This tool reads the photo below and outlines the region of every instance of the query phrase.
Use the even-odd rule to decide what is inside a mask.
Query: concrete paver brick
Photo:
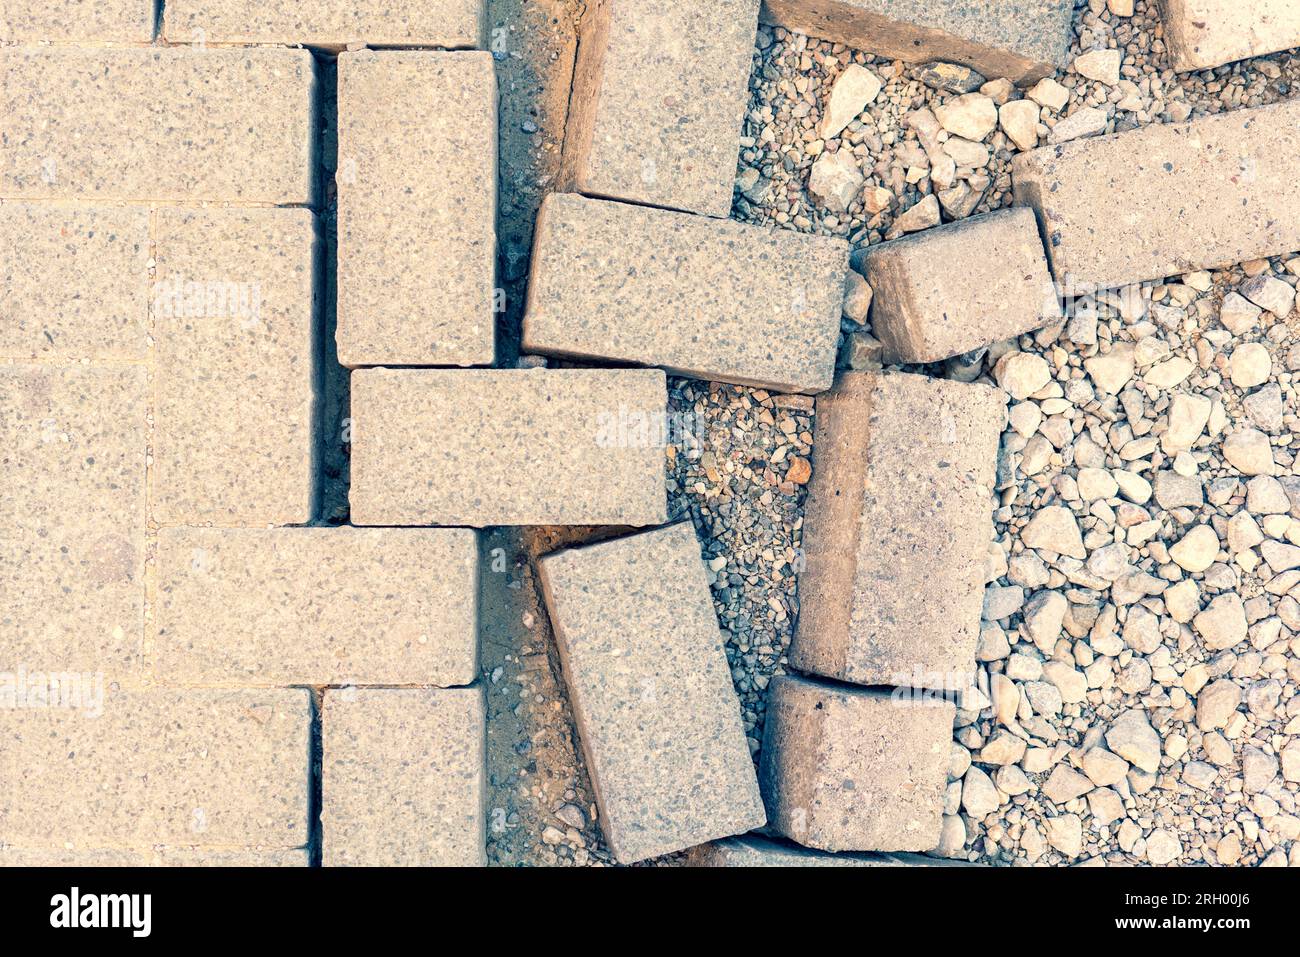
[[[338,284],[338,346],[340,362],[348,366],[382,365],[463,366],[490,364],[494,359],[497,162],[497,91],[492,55],[485,52],[362,52],[342,54],[339,59]]]
[[[367,370],[352,373],[351,521],[358,525],[656,525],[666,520],[665,459],[663,443],[667,404],[666,377],[659,370]]]
[[[270,849],[238,848],[229,849],[196,847],[168,848],[92,848],[88,849],[0,847],[0,867],[306,867],[309,863],[307,848],[274,848]]]
[[[693,867],[836,867],[959,866],[965,863],[909,853],[888,854],[868,853],[828,853],[751,834],[719,840],[693,848],[686,854],[686,865]]]
[[[564,194],[552,194],[544,201],[538,222],[522,348],[543,353],[661,366],[676,374],[757,386],[785,392],[817,392],[831,387],[850,249],[840,240]]]
[[[6,0],[0,7],[0,42],[30,43],[39,41],[149,43],[154,38],[155,16],[153,0]]]
[[[449,689],[350,689],[325,691],[322,713],[322,859],[324,866],[484,866],[486,862],[486,705],[482,687]]]
[[[618,860],[626,864],[763,826],[765,816],[696,536],[689,522],[553,554],[540,559],[540,575],[607,843]]]
[[[1183,72],[1212,68],[1243,59],[1274,53],[1300,46],[1300,6],[1291,0],[1162,0],[1165,39],[1176,71]]]

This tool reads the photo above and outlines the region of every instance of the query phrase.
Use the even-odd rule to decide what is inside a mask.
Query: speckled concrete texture
[[[494,357],[495,224],[497,189],[497,90],[492,55],[484,52],[364,52],[342,54],[339,59],[338,284],[338,352],[343,365],[469,366],[490,364]]]
[[[1175,69],[1182,72],[1212,68],[1235,61],[1290,49],[1300,45],[1300,6],[1292,0],[1160,0],[1164,24],[1164,36]]]
[[[973,670],[992,529],[993,487],[1000,434],[1005,421],[1005,396],[995,388],[906,374],[845,373],[835,389],[817,399],[814,470],[806,506],[804,532],[806,567],[800,579],[800,614],[790,653],[790,664],[801,670],[857,684],[923,687],[967,687]]]
[[[667,399],[665,374],[656,370],[372,370],[352,373],[352,523],[359,525],[654,525],[666,520],[664,427]]]
[[[273,849],[238,848],[232,849],[191,847],[175,848],[105,848],[74,850],[62,848],[28,848],[0,847],[0,867],[79,867],[307,867],[309,862],[307,848]]]
[[[939,699],[905,704],[888,691],[857,689],[787,676],[777,678],[771,685],[760,778],[773,829],[806,846],[829,851],[927,851],[939,842],[955,705]]]
[[[6,0],[0,7],[0,42],[17,42],[26,43],[38,41],[149,43],[154,37],[155,15],[154,0]]]
[[[261,0],[167,0],[162,34],[168,42],[309,44],[337,49],[351,43],[367,43],[373,46],[483,47],[486,33],[486,0],[390,0],[384,4],[359,3],[354,0],[302,0],[292,3],[266,3]]]
[[[538,224],[522,341],[525,351],[661,366],[675,374],[758,386],[784,392],[818,392],[831,386],[848,262],[848,244],[839,240],[564,194],[552,194],[544,200]]]
[[[539,561],[542,583],[608,846],[620,862],[629,863],[761,827],[765,818],[696,535],[689,522],[549,555]]]
[[[757,835],[744,835],[697,846],[686,853],[685,865],[693,867],[838,867],[962,866],[956,862],[907,853],[895,854],[828,853]]]
[[[486,866],[485,771],[486,711],[481,687],[450,689],[349,689],[325,691],[322,715],[323,771],[322,841],[324,866]]]

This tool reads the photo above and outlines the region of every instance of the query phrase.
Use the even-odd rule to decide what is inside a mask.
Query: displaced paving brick
[[[927,851],[939,844],[955,707],[947,700],[899,701],[888,691],[845,688],[793,676],[776,677],[769,691],[760,779],[773,830],[802,844],[827,851]]]
[[[1300,150],[1300,99],[1264,107],[1236,110],[1182,124],[1157,124],[1118,134],[1077,141],[1018,155],[1012,163],[1016,203],[1033,207],[1037,213],[1054,275],[1079,290],[1104,289],[1295,251],[1300,245],[1300,183],[1291,158]]]
[[[6,0],[0,7],[0,42],[28,42],[42,41],[150,43],[154,36],[155,14],[153,0],[29,0]]]
[[[867,248],[864,268],[875,294],[872,321],[873,332],[884,346],[886,363],[929,363],[965,353],[987,344],[1012,339],[1061,318],[1060,308],[1032,211],[1012,208],[974,217]]]
[[[22,747],[0,748],[0,776],[6,783],[6,800],[0,804],[0,843],[24,847],[137,847],[157,844],[188,845],[198,841],[215,846],[300,848],[307,842],[311,706],[309,690],[297,689],[248,691],[186,690],[120,690],[104,684],[101,715],[65,708],[0,707],[0,741],[22,741]]]
[[[45,204],[0,203],[0,273],[5,279],[3,320],[0,324],[0,355],[7,358],[139,360],[146,355],[149,320],[149,210],[142,208],[78,208]]]
[[[497,179],[497,87],[490,53],[358,52],[339,56],[338,289],[338,351],[343,365],[484,365],[493,362],[495,238]]]
[[[583,20],[566,134],[564,159],[574,190],[594,195],[722,217],[730,213],[742,123],[748,100],[748,89],[759,8],[759,0],[716,0],[704,4],[681,0],[602,0],[589,6]]]
[[[352,373],[351,519],[355,525],[657,525],[666,520],[664,436],[667,404],[666,377],[659,370],[373,370]]]
[[[159,523],[294,524],[311,520],[314,395],[314,218],[309,210],[167,209],[156,211],[155,343],[156,347],[153,514]]]
[[[0,366],[0,460],[5,476],[0,541],[0,670],[24,668],[34,672],[107,672],[119,678],[137,668],[142,637],[148,382],[144,367]]]
[[[814,470],[807,501],[803,541],[807,564],[800,578],[800,615],[789,659],[799,669],[857,684],[921,687],[965,687],[974,668],[974,652],[980,624],[988,549],[992,536],[992,494],[998,446],[1005,417],[1003,393],[990,387],[907,374],[844,373],[835,389],[817,399]]]
[[[306,867],[309,863],[306,848],[260,849],[230,849],[195,847],[173,848],[95,848],[87,849],[2,847],[0,851],[0,867]]]
[[[248,685],[419,684],[448,686],[472,684],[477,674],[478,559],[475,532],[463,529],[162,529],[158,545],[156,673],[165,684]]]
[[[562,194],[552,194],[545,199],[539,218],[522,344],[527,351],[661,366],[676,374],[763,387],[785,392],[816,392],[831,387],[848,264],[848,244],[840,240]]]
[[[486,0],[390,0],[382,4],[358,3],[353,0],[310,0],[306,2],[271,4],[259,0],[167,0],[163,33],[168,42],[304,44],[338,49],[352,43],[367,43],[373,46],[483,47],[486,33]]]
[[[828,853],[756,835],[743,835],[701,845],[686,852],[686,865],[693,867],[815,867],[838,866],[861,867],[919,866],[964,866],[964,862],[941,859],[915,854]]]
[[[7,129],[22,133],[0,138],[0,198],[37,198],[198,200],[299,204],[310,201],[314,154],[311,105],[314,84],[311,54],[307,50],[62,47],[0,48],[0,113]]]
[[[910,62],[953,61],[971,66],[989,78],[1005,77],[1024,84],[1042,78],[1066,63],[1074,6],[1073,0],[764,0],[764,21],[792,30],[866,50],[882,57]]]
[[[548,555],[540,561],[540,575],[606,840],[619,862],[630,863],[763,826],[765,816],[695,532],[689,521],[620,539]]]
[[[449,689],[350,689],[325,691],[322,714],[322,861],[325,866],[486,866],[486,704],[481,687]]]
[[[1163,0],[1164,36],[1175,70],[1182,72],[1212,68],[1239,60],[1279,52],[1300,46],[1300,6],[1291,0]]]

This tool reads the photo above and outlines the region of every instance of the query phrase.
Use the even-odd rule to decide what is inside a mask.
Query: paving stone
[[[730,212],[742,123],[749,100],[748,88],[760,0],[717,0],[704,4],[681,0],[603,0],[588,6],[582,25],[564,146],[564,162],[572,189],[593,195],[723,217]]]
[[[486,706],[482,687],[448,689],[349,689],[325,691],[322,709],[322,863],[326,866],[486,866]]]
[[[391,0],[382,4],[357,3],[353,0],[311,0],[297,3],[269,4],[256,0],[167,0],[162,34],[168,42],[302,44],[337,49],[355,43],[392,47],[419,46],[454,48],[482,48],[485,44],[487,19],[486,0]]]
[[[0,325],[0,357],[51,360],[141,360],[146,354],[149,325],[150,213],[145,207],[79,208],[41,204],[5,202],[0,203],[0,274],[5,277],[4,321]]]
[[[129,848],[159,844],[283,848],[304,847],[308,836],[310,693],[304,689],[256,690],[125,690],[105,686],[101,713],[96,717],[69,708],[0,708],[0,740],[22,742],[22,747],[0,749],[0,774],[6,782],[6,800],[0,804],[0,832],[5,843],[28,848]]]
[[[803,540],[806,566],[800,578],[800,614],[789,660],[800,670],[859,684],[928,687],[951,685],[973,672],[983,601],[988,549],[992,534],[992,490],[1000,435],[1005,419],[1004,394],[990,387],[904,374],[845,373],[834,390],[817,399],[814,471],[807,500]]]
[[[538,224],[522,343],[525,351],[662,366],[675,374],[762,387],[784,392],[819,392],[832,384],[848,261],[848,244],[840,240],[555,193],[544,200]]]
[[[970,218],[868,248],[864,269],[875,293],[872,321],[874,335],[884,343],[886,362],[929,363],[962,354],[993,342],[1012,339],[1060,318],[1061,312],[1032,211],[1025,209],[1008,209]]]
[[[312,58],[307,50],[60,47],[0,48],[0,113],[9,129],[23,132],[0,140],[0,197],[146,200],[200,200],[303,205],[311,200],[314,148],[311,112],[314,84]]]
[[[339,56],[338,287],[338,351],[343,365],[485,365],[494,359],[497,160],[497,89],[491,53],[481,52],[364,52]]]
[[[154,38],[155,14],[153,0],[96,0],[92,4],[79,0],[7,0],[0,10],[0,42],[30,43],[38,41],[148,43]]]
[[[815,867],[838,866],[861,867],[923,866],[963,866],[963,862],[952,861],[915,854],[888,854],[828,853],[756,835],[743,835],[701,845],[687,852],[685,864],[692,867]]]
[[[315,399],[314,218],[306,209],[163,209],[155,211],[155,330],[153,518],[161,523],[253,525],[306,523],[312,517],[312,467]]]
[[[1042,78],[1066,63],[1074,3],[1070,0],[850,0],[764,0],[763,20],[795,31],[869,51],[879,56],[911,62],[954,61],[974,68],[988,77],[1005,77],[1024,84]]]
[[[193,847],[175,848],[91,848],[87,849],[2,847],[0,851],[0,867],[226,867],[306,867],[309,863],[307,848],[259,849],[253,848],[233,849]]]
[[[659,370],[374,370],[352,373],[352,523],[359,525],[657,525],[666,520],[664,436],[667,404],[666,377]]]
[[[143,366],[94,367],[0,366],[0,445],[6,481],[0,540],[0,669],[26,668],[36,672],[110,673],[120,678],[137,670],[142,637],[148,382]]]
[[[1279,52],[1300,46],[1300,7],[1291,0],[1163,0],[1164,36],[1174,68],[1180,72],[1208,69],[1239,60]]]
[[[596,545],[553,553],[540,559],[540,575],[607,844],[620,863],[634,862],[755,829],[766,821],[698,541],[689,521]]]
[[[955,706],[941,699],[910,703],[898,700],[888,691],[848,688],[794,676],[781,676],[770,687],[760,779],[773,830],[807,846],[830,851],[919,851],[932,849],[939,843]]]
[[[1300,182],[1289,159],[1300,147],[1300,100],[1263,107],[1236,110],[1182,124],[1157,124],[1126,132],[1019,154],[1012,163],[1016,203],[1034,207],[1047,242],[1048,255],[1056,278],[1081,290],[1116,287],[1300,249],[1300,216],[1288,214],[1300,207]]]
[[[463,529],[356,529],[346,528],[246,529],[177,528],[161,530],[158,543],[155,653],[155,674],[165,683],[228,686],[379,684],[469,685],[477,675],[478,559],[475,532]]]

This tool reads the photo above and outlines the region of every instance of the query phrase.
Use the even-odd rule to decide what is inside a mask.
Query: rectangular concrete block
[[[230,849],[194,847],[174,848],[97,848],[85,849],[0,847],[0,867],[66,867],[85,868],[132,867],[306,867],[309,863],[307,848],[267,849],[243,848]]]
[[[146,526],[147,376],[144,367],[30,366],[0,366],[0,447],[5,476],[0,541],[0,671],[107,673],[122,678],[137,671],[143,632],[145,530]]]
[[[956,706],[947,700],[901,701],[888,691],[849,688],[791,676],[777,677],[770,686],[760,779],[773,830],[803,845],[828,851],[926,851],[938,846]]]
[[[885,854],[873,853],[828,853],[758,835],[743,835],[701,845],[687,852],[686,865],[692,867],[845,867],[964,866],[964,862],[960,862],[908,853]]]
[[[322,713],[322,861],[325,866],[486,866],[486,705],[482,687],[448,689],[350,689],[325,691]]]
[[[314,85],[312,58],[307,50],[269,49],[46,47],[0,48],[0,113],[12,134],[0,139],[0,198],[45,198],[220,201],[302,205],[310,201],[314,156],[311,108]]]
[[[1016,203],[1034,207],[1055,277],[1079,291],[1110,288],[1300,250],[1300,186],[1291,157],[1300,149],[1300,99],[1274,105],[1236,110],[1182,124],[1157,124],[1105,137],[1083,139],[1018,155],[1012,164]]]
[[[150,43],[154,35],[155,17],[154,0],[6,0],[0,7],[0,42],[30,43],[44,41],[84,42]]]
[[[571,187],[586,194],[722,217],[730,212],[757,25],[759,0],[714,0],[708,4],[679,0],[602,0],[589,4],[581,28],[573,90],[564,143],[564,160]]]
[[[167,684],[234,686],[377,684],[468,685],[477,676],[478,558],[475,532],[464,529],[356,529],[346,528],[246,529],[174,528],[159,532],[154,647],[156,676]]]
[[[491,53],[377,52],[344,53],[339,57],[338,284],[338,354],[343,365],[469,366],[490,364],[494,359],[495,233],[497,183],[497,89]]]
[[[803,537],[806,566],[800,577],[800,614],[790,653],[791,665],[801,670],[861,685],[964,688],[969,685],[980,622],[988,547],[992,539],[992,497],[1000,435],[1005,422],[1005,396],[996,388],[908,374],[845,373],[835,389],[817,399],[814,468],[807,501]]]
[[[930,363],[969,352],[984,345],[1014,338],[1061,318],[1060,307],[1032,210],[1009,209],[961,220],[866,249],[863,269],[873,288],[872,330],[884,347],[886,363]]]
[[[5,781],[6,799],[0,803],[0,843],[32,848],[136,848],[158,844],[233,847],[292,848],[306,846],[308,829],[311,702],[308,690],[123,690],[106,685],[99,716],[65,708],[0,707],[0,740],[22,744],[0,749],[0,776]]]
[[[352,373],[351,518],[355,525],[440,525],[482,527],[492,525],[656,525],[666,520],[664,429],[667,406],[666,378],[659,370],[370,370]]]
[[[557,552],[540,559],[540,575],[584,752],[600,812],[599,819],[611,852],[622,864],[650,858],[760,827],[766,821],[696,534],[688,522],[589,546]]]
[[[315,400],[314,217],[308,209],[162,209],[155,211],[155,341],[153,518],[164,525],[177,523],[233,525],[301,524],[312,519],[312,466]]]
[[[1300,5],[1290,0],[1161,0],[1164,25],[1164,37],[1175,69],[1180,72],[1208,69],[1239,60],[1275,53],[1300,46]]]
[[[1073,0],[764,0],[764,22],[908,62],[951,61],[969,65],[989,78],[1006,77],[1022,84],[1040,79],[1066,63],[1074,6]]]
[[[523,337],[524,350],[556,355],[660,366],[675,374],[791,392],[814,393],[831,387],[850,249],[845,241],[564,194],[552,194],[544,201],[538,222]]]
[[[484,47],[486,35],[486,0],[392,0],[383,4],[359,3],[354,0],[300,0],[294,3],[270,4],[257,0],[167,0],[162,34],[170,43],[251,43],[300,44],[337,49],[354,42],[386,47],[421,46],[456,48]]]

